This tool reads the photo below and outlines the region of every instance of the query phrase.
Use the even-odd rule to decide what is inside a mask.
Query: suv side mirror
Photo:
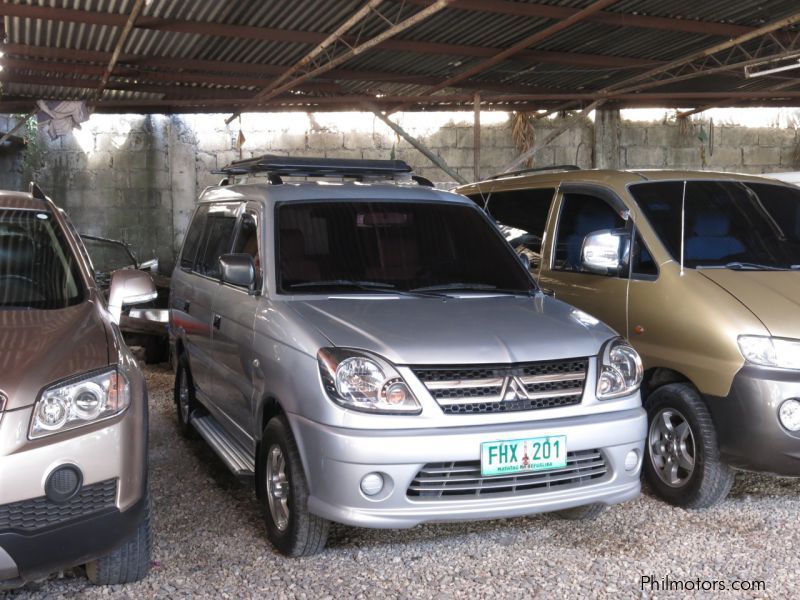
[[[606,275],[617,275],[624,271],[629,262],[630,242],[630,236],[627,231],[619,229],[606,229],[592,232],[585,237],[581,252],[582,267],[588,271]]]
[[[223,255],[219,258],[220,272],[222,281],[231,285],[247,288],[250,293],[255,293],[256,275],[255,266],[251,255],[244,253],[239,253],[235,254],[227,254]]]
[[[159,259],[156,257],[144,262],[139,265],[139,270],[145,271],[149,271],[152,273],[157,273],[159,269]]]
[[[157,291],[150,275],[142,271],[131,269],[122,269],[112,273],[108,299],[108,309],[114,322],[119,324],[123,305],[128,305],[144,303],[153,300],[157,297]]]

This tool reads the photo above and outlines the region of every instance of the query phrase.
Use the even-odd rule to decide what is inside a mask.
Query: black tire
[[[553,512],[553,515],[560,519],[573,521],[586,520],[594,520],[605,511],[606,505],[599,503],[590,504]]]
[[[148,574],[151,566],[152,537],[151,522],[151,507],[148,493],[145,498],[145,508],[143,517],[136,530],[132,536],[118,547],[106,555],[90,562],[85,565],[87,578],[95,585],[112,585],[129,583],[141,580]]]
[[[176,371],[174,390],[174,398],[176,409],[178,427],[182,436],[187,439],[197,439],[197,432],[191,424],[191,414],[197,409],[198,405],[195,394],[195,390],[188,361],[185,355],[181,355],[178,359],[178,365]],[[181,386],[185,382],[187,396],[185,400],[188,404],[182,404],[181,399]]]
[[[257,477],[258,495],[262,502],[268,538],[275,548],[283,554],[292,557],[310,556],[321,552],[326,544],[329,528],[329,521],[310,513],[307,508],[309,492],[297,446],[287,422],[281,415],[271,419],[265,428],[259,450],[257,466]],[[283,522],[275,517],[270,507],[271,490],[267,484],[267,473],[270,454],[276,448],[283,460],[283,482],[279,485],[288,514]],[[273,495],[273,502],[280,504],[280,500]]]
[[[689,384],[676,383],[657,388],[644,402],[648,415],[648,433],[644,466],[644,478],[657,496],[674,505],[689,509],[699,509],[711,507],[725,499],[735,479],[735,472],[727,465],[721,461],[716,432],[709,411],[696,389]],[[670,423],[676,433],[668,441],[659,433],[670,428],[659,423]],[[681,466],[680,457],[691,456],[691,470]],[[684,442],[680,442],[679,427],[685,434]],[[688,426],[688,434],[683,426],[684,421]],[[672,484],[666,481],[673,477]]]

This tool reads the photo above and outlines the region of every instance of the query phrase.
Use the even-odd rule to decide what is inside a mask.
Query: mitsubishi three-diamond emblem
[[[502,397],[504,401],[512,401],[525,400],[529,398],[526,391],[525,386],[519,378],[515,376],[510,376],[505,379]]]

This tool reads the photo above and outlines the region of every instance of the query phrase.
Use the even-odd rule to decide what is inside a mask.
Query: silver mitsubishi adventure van
[[[97,584],[116,584],[137,581],[149,572],[151,547],[150,510],[147,492],[147,396],[144,378],[122,338],[118,325],[122,306],[151,301],[157,294],[149,274],[134,270],[116,271],[111,278],[108,304],[97,286],[86,250],[64,213],[33,184],[31,194],[0,191],[0,590],[16,587],[59,570],[85,565],[88,578]]]
[[[543,294],[492,222],[468,198],[434,189],[401,161],[352,161],[264,156],[231,164],[221,185],[205,190],[190,224],[170,289],[170,328],[176,373],[175,396],[179,426],[184,435],[200,434],[235,474],[254,477],[257,495],[263,500],[268,537],[283,554],[310,555],[323,549],[330,521],[361,527],[408,528],[424,522],[487,519],[556,511],[566,518],[591,518],[606,506],[638,497],[646,420],[639,393],[643,367],[636,351],[596,318]],[[235,178],[267,176],[262,183],[232,184]],[[298,176],[307,180],[291,184],[281,178]]]

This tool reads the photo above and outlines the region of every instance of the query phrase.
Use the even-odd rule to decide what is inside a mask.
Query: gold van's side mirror
[[[581,263],[584,270],[591,272],[606,275],[617,275],[624,272],[628,266],[630,250],[630,236],[627,231],[619,229],[606,229],[592,232],[585,237],[581,251]]]

